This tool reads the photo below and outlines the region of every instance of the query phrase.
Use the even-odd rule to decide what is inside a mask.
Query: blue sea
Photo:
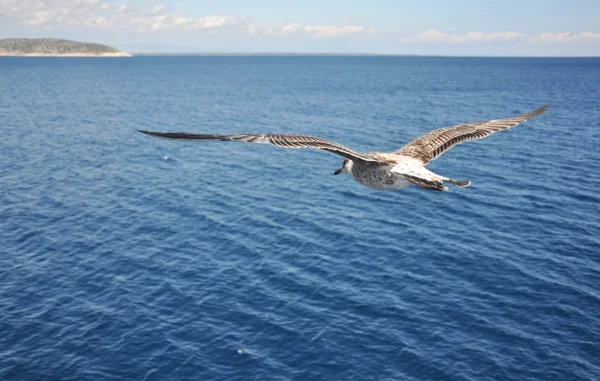
[[[136,57],[129,59],[59,58],[0,58],[0,380],[599,380],[600,368],[600,58],[291,57]],[[512,116],[537,108],[551,102],[552,111],[513,129],[455,147],[427,167],[440,175],[473,181],[469,187],[437,193],[412,186],[401,191],[379,192],[363,187],[348,176],[332,176],[344,158],[316,150],[288,150],[270,146],[223,142],[199,143],[162,140],[140,134],[137,129],[166,132],[249,133],[280,132],[323,136],[360,151],[391,151],[433,129],[456,124]]]

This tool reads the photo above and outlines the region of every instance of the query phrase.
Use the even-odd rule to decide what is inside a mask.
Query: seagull
[[[512,128],[532,118],[543,114],[549,110],[550,105],[546,105],[531,112],[511,117],[480,122],[466,123],[434,130],[410,142],[395,152],[359,152],[337,143],[320,137],[290,134],[201,134],[180,132],[176,133],[166,133],[137,130],[142,133],[150,136],[167,139],[193,141],[236,141],[251,143],[269,144],[286,148],[308,148],[324,150],[345,157],[342,166],[335,171],[334,175],[345,173],[352,175],[358,183],[375,190],[398,190],[413,184],[425,189],[440,191],[448,191],[448,187],[444,186],[445,181],[457,187],[466,187],[470,185],[470,181],[452,179],[432,172],[425,168],[431,161],[437,158],[454,146],[469,140],[482,139],[496,132]]]

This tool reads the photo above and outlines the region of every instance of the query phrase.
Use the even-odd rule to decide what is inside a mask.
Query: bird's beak
[[[334,175],[338,175],[339,174],[343,171],[344,167],[343,164],[341,167],[337,169],[334,173]]]

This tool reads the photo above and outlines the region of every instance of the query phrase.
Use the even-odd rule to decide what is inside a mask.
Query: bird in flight
[[[465,141],[484,138],[496,132],[512,128],[534,117],[544,114],[551,106],[545,105],[539,109],[513,117],[457,125],[434,130],[410,142],[395,152],[358,152],[342,145],[320,137],[288,134],[221,134],[169,133],[152,132],[141,130],[139,132],[159,138],[192,141],[207,141],[211,140],[269,144],[286,148],[309,148],[325,150],[345,158],[341,167],[336,170],[333,174],[347,173],[353,176],[356,181],[365,186],[377,190],[397,190],[413,184],[423,188],[438,191],[447,191],[446,182],[459,187],[470,186],[470,181],[450,179],[432,172],[425,168],[431,161],[440,156],[452,147]]]

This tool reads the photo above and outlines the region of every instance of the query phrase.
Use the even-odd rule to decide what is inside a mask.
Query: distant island
[[[131,57],[131,54],[122,51],[113,47],[95,43],[85,43],[61,39],[47,38],[36,39],[22,38],[10,38],[8,39],[0,39],[0,56],[46,56],[69,57]]]

